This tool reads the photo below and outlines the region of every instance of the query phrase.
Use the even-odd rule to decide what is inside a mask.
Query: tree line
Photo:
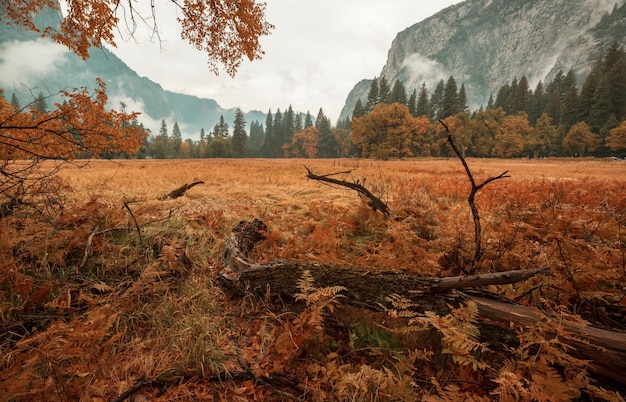
[[[184,139],[176,121],[170,133],[164,119],[158,133],[154,135],[135,119],[129,124],[147,131],[148,135],[134,157],[163,159],[168,158],[262,157],[273,158],[287,157],[308,158],[344,157],[397,158],[416,156],[450,156],[439,120],[443,121],[450,127],[461,150],[467,156],[486,157],[613,156],[626,157],[626,55],[622,47],[614,43],[596,63],[579,90],[575,74],[571,70],[565,74],[560,70],[549,83],[538,82],[534,90],[530,89],[527,77],[523,76],[501,86],[494,97],[490,96],[486,106],[470,113],[464,83],[459,88],[453,75],[446,81],[440,80],[431,93],[425,84],[408,94],[401,81],[396,80],[392,87],[384,77],[373,79],[366,99],[356,101],[351,119],[339,120],[334,128],[321,107],[315,119],[310,112],[295,112],[290,105],[284,112],[269,110],[264,123],[252,121],[247,132],[243,111],[237,107],[231,129],[222,115],[211,131],[201,130],[199,140]],[[32,105],[44,114],[48,109],[43,94],[39,94]],[[102,155],[111,158],[122,158],[131,156],[123,152]],[[13,93],[10,105],[19,109],[19,102]],[[120,103],[121,112],[126,113],[126,105]]]
[[[467,107],[467,97],[463,83],[459,90],[453,75],[445,83],[442,79],[430,95],[425,83],[408,97],[400,81],[396,81],[391,89],[384,77],[373,80],[365,102],[358,100],[354,108],[351,122],[352,140],[355,146],[353,153],[358,156],[379,158],[417,156],[437,156],[450,155],[442,134],[442,127],[437,121],[442,120],[450,127],[464,155],[480,157],[514,157],[583,156],[592,154],[598,156],[626,156],[626,56],[623,48],[614,43],[597,62],[579,90],[574,72],[570,71],[565,75],[561,70],[546,86],[540,81],[532,91],[526,77],[516,78],[499,88],[495,100],[491,95],[486,106],[470,113]]]

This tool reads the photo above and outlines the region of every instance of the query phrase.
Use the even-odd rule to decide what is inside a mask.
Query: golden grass
[[[252,370],[255,374],[282,373],[310,382],[313,399],[342,398],[327,387],[351,389],[347,379],[364,375],[362,400],[368,400],[375,378],[404,385],[379,392],[392,392],[399,400],[411,394],[411,380],[416,374],[425,378],[468,375],[467,382],[477,382],[483,373],[445,371],[432,360],[423,369],[402,367],[411,375],[388,376],[388,364],[409,364],[388,356],[373,339],[356,339],[379,349],[370,357],[350,348],[346,334],[315,333],[310,310],[299,314],[271,310],[259,299],[232,300],[214,283],[229,232],[241,219],[262,218],[268,225],[267,240],[256,249],[254,259],[292,258],[349,263],[368,269],[401,269],[420,275],[453,275],[472,253],[473,227],[466,199],[471,186],[458,159],[422,159],[405,161],[258,159],[205,160],[155,160],[91,161],[87,164],[65,165],[59,173],[69,187],[63,210],[53,217],[21,214],[0,221],[1,324],[8,329],[13,321],[36,322],[42,329],[3,338],[0,365],[0,398],[30,400],[45,396],[50,400],[110,400],[131,387],[138,378],[157,378],[167,372],[187,379],[167,392],[167,399],[196,400],[201,397],[228,400],[280,399],[275,392],[252,382],[213,384],[202,383],[215,372]],[[626,162],[590,159],[503,160],[471,159],[467,160],[478,182],[507,170],[512,177],[489,184],[476,197],[482,218],[485,253],[479,271],[550,267],[554,275],[490,290],[529,303],[550,300],[594,321],[613,326],[620,315],[619,303],[626,274],[623,225],[626,221]],[[392,207],[392,220],[370,210],[355,192],[306,179],[305,165],[318,175],[345,171],[336,178],[363,183]],[[158,199],[182,184],[205,181],[174,201]],[[143,231],[140,239],[131,218],[136,218]],[[362,329],[353,336],[375,337]],[[142,393],[156,395],[148,388]]]

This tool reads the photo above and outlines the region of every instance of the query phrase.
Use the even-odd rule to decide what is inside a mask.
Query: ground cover
[[[472,218],[466,200],[470,185],[458,159],[426,159],[399,161],[356,160],[230,159],[226,160],[164,160],[92,161],[85,166],[66,165],[59,171],[65,189],[46,205],[23,209],[0,220],[0,295],[1,399],[6,400],[112,400],[141,384],[131,397],[170,400],[258,400],[262,399],[363,400],[465,399],[576,399],[582,395],[621,398],[602,389],[621,386],[593,378],[586,363],[572,358],[559,338],[549,339],[544,335],[554,322],[519,331],[509,350],[491,350],[481,342],[472,305],[454,310],[450,317],[415,316],[408,305],[387,313],[372,313],[342,306],[339,289],[316,289],[314,279],[302,278],[302,306],[295,309],[255,296],[233,298],[216,283],[227,236],[241,219],[261,218],[268,226],[265,240],[255,249],[253,259],[260,261],[288,258],[355,265],[373,270],[396,270],[422,276],[458,276],[473,252]],[[548,267],[551,273],[518,284],[489,287],[490,291],[526,305],[538,305],[560,320],[585,320],[611,329],[624,329],[626,310],[626,166],[623,161],[558,159],[532,160],[468,159],[469,165],[478,181],[508,170],[511,177],[485,186],[476,199],[483,222],[483,255],[477,272]],[[393,214],[389,219],[371,210],[356,193],[307,180],[305,165],[317,174],[344,172],[341,178],[363,184],[388,204]],[[204,181],[177,199],[161,199],[173,189],[197,181]]]

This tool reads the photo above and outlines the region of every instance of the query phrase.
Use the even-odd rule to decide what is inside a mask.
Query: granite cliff
[[[452,6],[398,33],[391,45],[386,63],[378,77],[386,77],[391,86],[398,78],[409,92],[425,83],[431,92],[439,80],[454,76],[458,85],[465,84],[470,109],[486,103],[491,93],[495,96],[499,87],[517,77],[526,76],[532,88],[539,81],[550,81],[558,71],[574,70],[580,85],[589,72],[595,60],[599,58],[611,43],[625,44],[626,40],[626,0],[468,0]],[[369,87],[366,80],[358,83],[348,96],[340,117],[344,119],[350,117],[357,100],[366,98]]]

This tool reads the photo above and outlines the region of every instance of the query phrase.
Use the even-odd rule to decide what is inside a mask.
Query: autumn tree
[[[32,103],[19,110],[0,96],[0,201],[1,205],[26,203],[28,199],[37,198],[38,192],[47,184],[43,182],[57,170],[43,169],[42,161],[49,159],[60,161],[71,161],[80,153],[87,153],[91,156],[96,157],[108,152],[126,152],[133,153],[138,150],[146,131],[129,123],[137,116],[107,109],[107,100],[105,84],[98,80],[98,89],[93,94],[85,89],[71,93],[64,91],[59,92],[65,102],[55,104],[55,110],[42,112]]]
[[[612,151],[620,151],[623,153],[626,148],[626,119],[617,127],[611,130],[609,135],[606,140],[606,146]]]
[[[553,155],[557,152],[557,137],[558,135],[556,126],[552,124],[552,120],[545,112],[537,121],[525,144],[525,150],[534,157],[545,157]]]
[[[427,119],[412,118],[407,106],[395,103],[391,105],[382,104],[377,106],[370,114],[352,120],[352,141],[359,149],[362,156],[383,159],[391,157],[402,157],[414,155],[412,149],[428,129],[428,123]]]
[[[588,152],[594,151],[598,145],[598,140],[597,135],[592,132],[588,124],[584,122],[580,122],[571,127],[571,128],[567,134],[563,139],[563,148],[572,156],[584,156]]]
[[[319,139],[318,132],[318,128],[314,126],[310,126],[300,131],[295,132],[289,143],[282,146],[285,157],[306,158],[315,158],[318,154],[318,145]]]
[[[530,135],[531,130],[526,113],[522,112],[515,115],[507,116],[502,127],[495,136],[495,145],[492,151],[492,156],[508,158],[521,155],[524,148],[524,139]]]

